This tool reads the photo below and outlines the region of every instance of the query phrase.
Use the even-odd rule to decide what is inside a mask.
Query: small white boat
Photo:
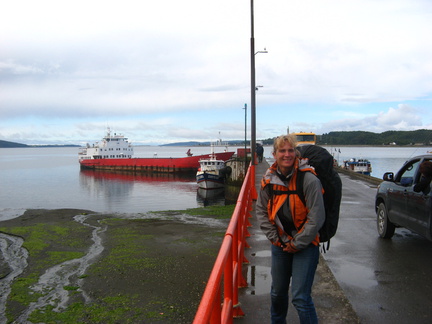
[[[344,168],[351,171],[362,174],[367,175],[371,175],[372,169],[370,161],[366,159],[357,159],[353,158],[347,161],[344,161]]]
[[[212,151],[208,158],[199,160],[200,167],[196,174],[196,180],[199,188],[206,189],[210,189],[223,188],[225,183],[226,178],[228,177],[231,172],[231,168],[226,166],[225,161],[218,159],[214,153],[213,144],[212,147]]]

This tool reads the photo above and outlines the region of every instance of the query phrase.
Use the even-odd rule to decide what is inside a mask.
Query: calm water
[[[101,172],[81,171],[79,167],[76,148],[0,148],[0,220],[20,215],[23,210],[30,208],[44,208],[48,209],[65,208],[74,208],[87,209],[99,212],[132,213],[140,213],[150,211],[193,208],[211,204],[225,204],[223,192],[216,193],[216,197],[206,197],[198,190],[194,176],[184,177],[169,175],[123,175]],[[326,147],[341,164],[343,160],[354,158],[365,158],[371,160],[374,176],[380,178],[385,171],[397,171],[409,157],[432,151],[432,147],[413,148],[349,147]],[[155,154],[161,157],[183,157],[188,147],[135,147],[135,157],[151,157]],[[210,147],[192,147],[194,155],[210,153]],[[271,159],[271,148],[266,146],[264,156]],[[229,148],[234,152],[237,148]]]

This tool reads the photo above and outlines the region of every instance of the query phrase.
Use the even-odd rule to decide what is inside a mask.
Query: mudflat
[[[69,209],[54,210],[28,210],[21,217],[0,222],[0,234],[4,242],[0,259],[1,298],[0,303],[1,322],[88,323],[191,323],[193,319],[222,241],[228,223],[227,219],[219,220],[206,215],[198,221],[181,219],[181,215],[175,212],[156,213],[149,217],[126,218],[118,215],[100,214],[85,210]],[[10,262],[21,258],[23,262]]]

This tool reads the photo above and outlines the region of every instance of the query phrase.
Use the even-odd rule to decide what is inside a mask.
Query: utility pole
[[[252,165],[256,165],[255,161],[256,147],[256,92],[260,86],[256,87],[255,72],[255,55],[259,53],[269,53],[264,47],[264,50],[262,51],[255,52],[254,27],[254,9],[253,0],[251,0],[251,34],[250,45],[251,67],[251,154],[252,162],[251,160]]]
[[[244,157],[245,161],[244,166],[244,177],[246,177],[247,169],[248,169],[247,158],[247,105],[246,102],[243,109],[245,110],[245,138],[244,147],[245,145]]]
[[[251,29],[250,48],[251,70],[251,159],[252,157],[251,164],[255,166],[256,139],[256,101],[255,68],[255,55],[254,32],[254,10],[253,0],[251,0]]]

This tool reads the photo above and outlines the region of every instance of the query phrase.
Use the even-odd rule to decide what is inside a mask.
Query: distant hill
[[[210,146],[211,142],[210,141],[202,142],[194,141],[191,141],[187,142],[178,142],[160,145],[163,146]],[[244,145],[244,140],[234,140],[230,141],[223,141],[224,143],[226,142],[227,144],[231,146]]]
[[[42,145],[30,145],[13,142],[6,141],[2,140],[0,140],[0,148],[19,148],[38,147],[80,147],[80,145],[67,144],[65,145],[55,145],[57,144],[52,145],[48,144]]]
[[[421,130],[409,131],[388,131],[381,133],[377,133],[362,131],[338,131],[326,133],[321,135],[317,135],[317,145],[374,145],[372,146],[380,145],[394,145],[398,146],[419,145],[432,145],[432,130],[420,129]],[[270,138],[261,141],[266,145],[272,145],[274,138]]]
[[[325,145],[396,145],[400,146],[415,145],[431,145],[432,139],[432,130],[420,129],[421,130],[409,131],[388,131],[381,133],[375,133],[362,131],[342,132],[332,132],[318,136],[318,144]]]
[[[201,146],[210,145],[210,142],[204,142],[190,141],[188,142],[178,142],[166,144],[160,145],[163,146]]]
[[[28,145],[24,144],[23,144],[12,142],[1,140],[0,141],[0,148],[14,148],[25,147],[29,147]]]

